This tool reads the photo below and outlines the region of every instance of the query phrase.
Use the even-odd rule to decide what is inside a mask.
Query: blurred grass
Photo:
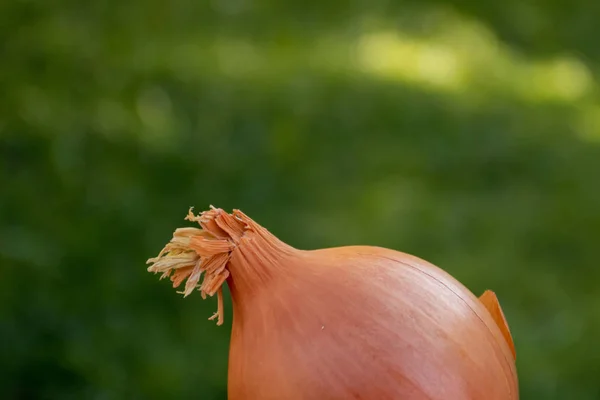
[[[553,1],[543,7],[530,3],[421,2],[283,3],[236,0],[205,2],[106,2],[87,4],[65,1],[10,0],[0,4],[0,163],[1,198],[0,253],[3,276],[0,282],[0,396],[13,399],[145,398],[225,398],[228,330],[206,321],[217,304],[192,296],[184,301],[169,286],[145,272],[145,260],[159,251],[190,206],[240,208],[289,243],[305,249],[358,243],[380,245],[413,253],[445,268],[478,293],[489,287],[498,293],[516,340],[522,399],[599,399],[600,349],[595,344],[600,328],[596,233],[600,227],[599,146],[598,47],[592,44],[594,6],[582,1]]]

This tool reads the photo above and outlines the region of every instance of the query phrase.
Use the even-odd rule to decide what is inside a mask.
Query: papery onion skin
[[[486,295],[485,304],[446,272],[425,261],[401,252],[378,247],[354,246],[308,251],[294,249],[281,241],[236,209],[232,216],[219,209],[210,214],[204,214],[204,229],[234,223],[241,229],[228,239],[233,244],[226,267],[230,274],[227,278],[233,301],[233,321],[229,359],[228,398],[232,400],[370,399],[501,400],[517,400],[519,396],[513,342],[495,296]],[[501,314],[493,315],[487,309],[496,305]]]

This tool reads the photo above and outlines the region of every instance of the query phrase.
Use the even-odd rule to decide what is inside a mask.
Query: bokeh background
[[[439,0],[270,1],[266,0],[142,1],[3,0],[0,4],[0,398],[13,399],[225,399],[229,327],[208,322],[217,300],[202,301],[198,294],[183,300],[169,285],[146,272],[145,260],[156,254],[183,220],[189,206],[240,208],[290,244],[306,249],[349,244],[373,244],[410,252],[442,266],[478,294],[490,287],[498,293],[516,342],[522,399],[600,400],[600,270],[598,262],[600,223],[600,24],[600,3],[583,0],[507,1]]]

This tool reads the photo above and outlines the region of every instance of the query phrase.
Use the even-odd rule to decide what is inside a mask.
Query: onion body
[[[372,246],[354,246],[308,251],[298,250],[284,243],[239,211],[229,214],[219,209],[212,209],[196,217],[191,214],[187,218],[200,222],[203,234],[186,230],[189,241],[150,260],[152,272],[175,273],[171,279],[178,285],[186,277],[186,294],[198,286],[203,295],[219,294],[219,311],[216,315],[222,321],[222,297],[219,286],[226,280],[233,299],[233,322],[229,357],[228,396],[230,400],[372,399],[515,400],[519,397],[513,342],[501,309],[493,292],[487,292],[479,299],[453,277],[430,263],[402,252]],[[199,257],[194,263],[174,268],[169,260],[191,253]],[[195,269],[206,273],[204,281],[200,286],[194,274]],[[217,257],[222,264],[204,270],[202,265],[215,265]]]

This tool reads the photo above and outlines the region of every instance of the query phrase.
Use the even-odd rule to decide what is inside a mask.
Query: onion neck
[[[282,273],[282,266],[289,264],[285,261],[295,256],[297,250],[283,242],[264,228],[248,218],[248,228],[240,239],[236,247],[232,252],[228,267],[231,276],[227,280],[235,306],[243,304],[248,298],[252,297],[257,288],[266,286],[277,275]]]
[[[217,325],[223,324],[223,304],[222,285],[227,281],[235,305],[239,305],[259,287],[265,285],[278,273],[286,258],[292,257],[297,250],[279,240],[267,230],[238,210],[234,210],[231,214],[211,206],[211,209],[195,216],[190,208],[186,220],[198,222],[201,228],[180,228],[175,231],[172,239],[155,258],[149,259],[149,272],[162,273],[161,279],[169,276],[175,288],[186,280],[185,288],[181,293],[187,296],[195,289],[199,290],[203,298],[217,294],[218,298],[218,310],[210,319],[217,318]],[[201,284],[200,279],[203,273],[204,277]]]

